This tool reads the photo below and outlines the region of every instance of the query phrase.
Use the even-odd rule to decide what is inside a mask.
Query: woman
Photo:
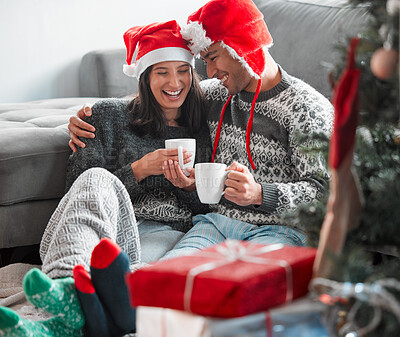
[[[163,172],[173,181],[174,177],[167,171],[168,163],[178,160],[177,150],[164,150],[165,138],[197,138],[196,161],[208,161],[210,152],[208,129],[205,123],[202,94],[192,67],[193,56],[180,35],[180,26],[174,21],[139,27],[132,27],[123,35],[127,50],[127,64],[123,72],[139,79],[138,96],[131,101],[109,99],[100,101],[93,106],[94,115],[87,120],[96,128],[96,137],[86,141],[86,147],[75,152],[70,158],[67,169],[66,194],[51,218],[42,239],[40,252],[43,263],[42,270],[47,276],[35,270],[27,275],[24,282],[24,288],[28,299],[37,306],[44,308],[56,316],[50,323],[35,323],[22,320],[12,312],[0,309],[0,333],[6,328],[11,330],[17,325],[39,334],[50,335],[56,330],[68,335],[77,335],[81,334],[82,314],[77,308],[68,311],[66,303],[76,303],[72,277],[74,266],[79,265],[83,267],[78,276],[81,302],[86,315],[84,298],[88,289],[85,272],[93,267],[92,251],[102,238],[109,238],[118,244],[126,254],[125,262],[132,267],[141,262],[139,236],[143,247],[149,242],[154,244],[150,250],[154,253],[148,260],[159,258],[178,241],[190,227],[192,215],[207,211],[198,199],[196,192],[189,187],[184,190],[177,187],[164,177]],[[109,335],[118,335],[132,330],[135,323],[125,319],[121,327],[114,323],[96,330],[96,326],[89,327],[89,335],[98,335],[102,331]],[[128,299],[125,292],[116,285],[111,296],[126,305]],[[112,254],[108,251],[96,263],[96,269],[104,269],[104,262]],[[131,64],[135,50],[137,54],[135,65]],[[184,161],[190,161],[190,155],[184,152]],[[153,251],[159,243],[163,244],[162,249]],[[179,186],[179,177],[175,177],[175,185]],[[52,278],[67,278],[53,281],[48,276]]]
[[[128,238],[137,237],[132,228],[136,227],[134,219],[125,217],[133,213],[126,205],[133,205],[134,214],[138,222],[141,240],[147,240],[148,231],[152,231],[150,240],[156,245],[160,240],[154,239],[155,235],[169,242],[163,251],[159,250],[151,256],[153,260],[157,259],[181,237],[191,226],[191,216],[204,210],[204,206],[199,202],[196,193],[184,191],[172,185],[163,175],[162,166],[166,160],[177,161],[177,150],[164,150],[164,139],[197,137],[197,161],[207,161],[208,136],[202,106],[202,95],[195,75],[192,70],[191,64],[193,57],[180,36],[179,27],[174,20],[161,24],[157,23],[142,27],[133,27],[125,33],[124,38],[127,49],[127,64],[124,68],[124,72],[139,78],[138,96],[130,102],[122,100],[103,100],[93,106],[94,114],[88,119],[96,129],[96,138],[87,140],[85,149],[80,149],[71,156],[68,166],[66,188],[70,189],[74,181],[74,190],[81,190],[76,179],[85,171],[85,184],[89,180],[99,181],[99,173],[85,170],[95,167],[105,168],[120,180],[128,192],[131,202],[122,195],[113,202],[121,214],[111,214],[106,216],[120,218],[124,224],[115,229],[115,220],[111,219],[105,222],[103,209],[115,210],[103,200],[104,205],[97,205],[101,190],[93,194],[96,199],[91,201],[91,213],[86,213],[88,201],[79,199],[85,213],[74,211],[64,221],[60,221],[69,205],[60,205],[61,211],[56,211],[44,234],[40,250],[43,263],[42,270],[52,278],[57,277],[71,276],[73,265],[82,264],[88,268],[87,252],[91,252],[101,237],[108,237],[119,244],[124,251],[128,253],[133,263],[137,260],[139,251]],[[68,232],[60,227],[60,222],[74,222],[74,230],[71,236],[71,224]],[[86,221],[90,226],[75,225],[77,217]],[[135,49],[138,49],[135,65],[130,65]],[[54,237],[67,242],[68,247],[58,244]],[[100,187],[90,186],[91,191]],[[188,153],[184,159],[190,160]],[[71,255],[71,251],[79,253]],[[86,246],[83,252],[81,246]],[[100,174],[107,175],[107,171]],[[71,247],[73,241],[75,248]]]

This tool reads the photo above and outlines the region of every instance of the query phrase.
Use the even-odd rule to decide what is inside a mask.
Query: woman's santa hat
[[[189,40],[189,47],[195,55],[207,50],[213,43],[220,42],[223,47],[227,49],[231,56],[239,61],[252,77],[258,79],[258,83],[255,95],[250,112],[250,116],[247,127],[246,138],[246,147],[250,163],[253,169],[255,168],[250,152],[250,137],[253,119],[255,103],[261,88],[261,78],[266,66],[264,48],[272,46],[273,40],[264,21],[263,15],[251,0],[211,0],[197,11],[189,16],[187,26],[183,27],[181,32],[184,39]],[[231,99],[231,95],[225,104],[221,113],[221,116],[217,131],[212,159],[213,161],[218,144],[221,127],[224,113]]]
[[[135,26],[126,31],[124,35],[124,40],[127,50],[127,64],[123,66],[123,72],[127,75],[139,79],[141,74],[150,66],[160,62],[169,61],[181,61],[186,62],[194,66],[194,60],[193,55],[187,45],[187,43],[181,36],[180,27],[176,21],[172,20],[167,22],[150,24],[145,26]],[[135,50],[137,50],[136,61],[132,64]]]

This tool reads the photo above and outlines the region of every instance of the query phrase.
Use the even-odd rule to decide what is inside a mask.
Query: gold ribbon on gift
[[[194,280],[196,276],[204,272],[209,271],[228,264],[238,261],[269,265],[277,265],[285,269],[287,282],[286,295],[286,303],[293,301],[293,290],[292,269],[290,265],[287,261],[283,260],[259,257],[259,255],[278,250],[283,248],[284,244],[273,244],[264,246],[260,248],[253,245],[246,246],[239,241],[235,240],[226,240],[224,245],[220,245],[216,246],[216,252],[201,253],[198,256],[209,258],[217,258],[221,260],[206,263],[192,268],[188,273],[186,280],[184,292],[184,310],[191,313],[191,302]]]

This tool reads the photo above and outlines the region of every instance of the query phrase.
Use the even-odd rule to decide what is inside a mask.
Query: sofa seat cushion
[[[0,149],[0,207],[28,201],[52,199],[62,197],[64,193],[65,175],[66,164],[71,151],[68,145],[69,137],[67,127],[69,117],[74,114],[86,103],[93,103],[99,98],[65,98],[61,99],[54,99],[24,103],[6,104],[0,104],[0,141],[2,145]]]
[[[43,233],[52,214],[56,208],[60,199],[56,199],[42,200],[28,201],[5,206],[0,205],[0,248],[6,248],[33,245],[39,243]]]

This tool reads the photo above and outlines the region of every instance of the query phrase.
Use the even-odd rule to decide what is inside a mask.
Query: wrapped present
[[[134,307],[143,306],[161,307],[182,310],[204,316],[219,317],[238,317],[265,310],[303,296],[308,292],[308,285],[312,277],[312,269],[316,251],[312,248],[285,246],[281,244],[263,245],[231,240],[227,240],[223,243],[198,252],[189,256],[184,256],[158,262],[128,274],[127,279],[131,302]]]
[[[206,317],[172,309],[149,307],[137,307],[137,337],[244,337],[296,337],[300,336],[315,337],[327,337],[329,336],[322,322],[322,312],[325,308],[306,297],[295,301],[291,304],[275,308],[269,311],[257,313],[237,318],[229,318],[227,319]]]

